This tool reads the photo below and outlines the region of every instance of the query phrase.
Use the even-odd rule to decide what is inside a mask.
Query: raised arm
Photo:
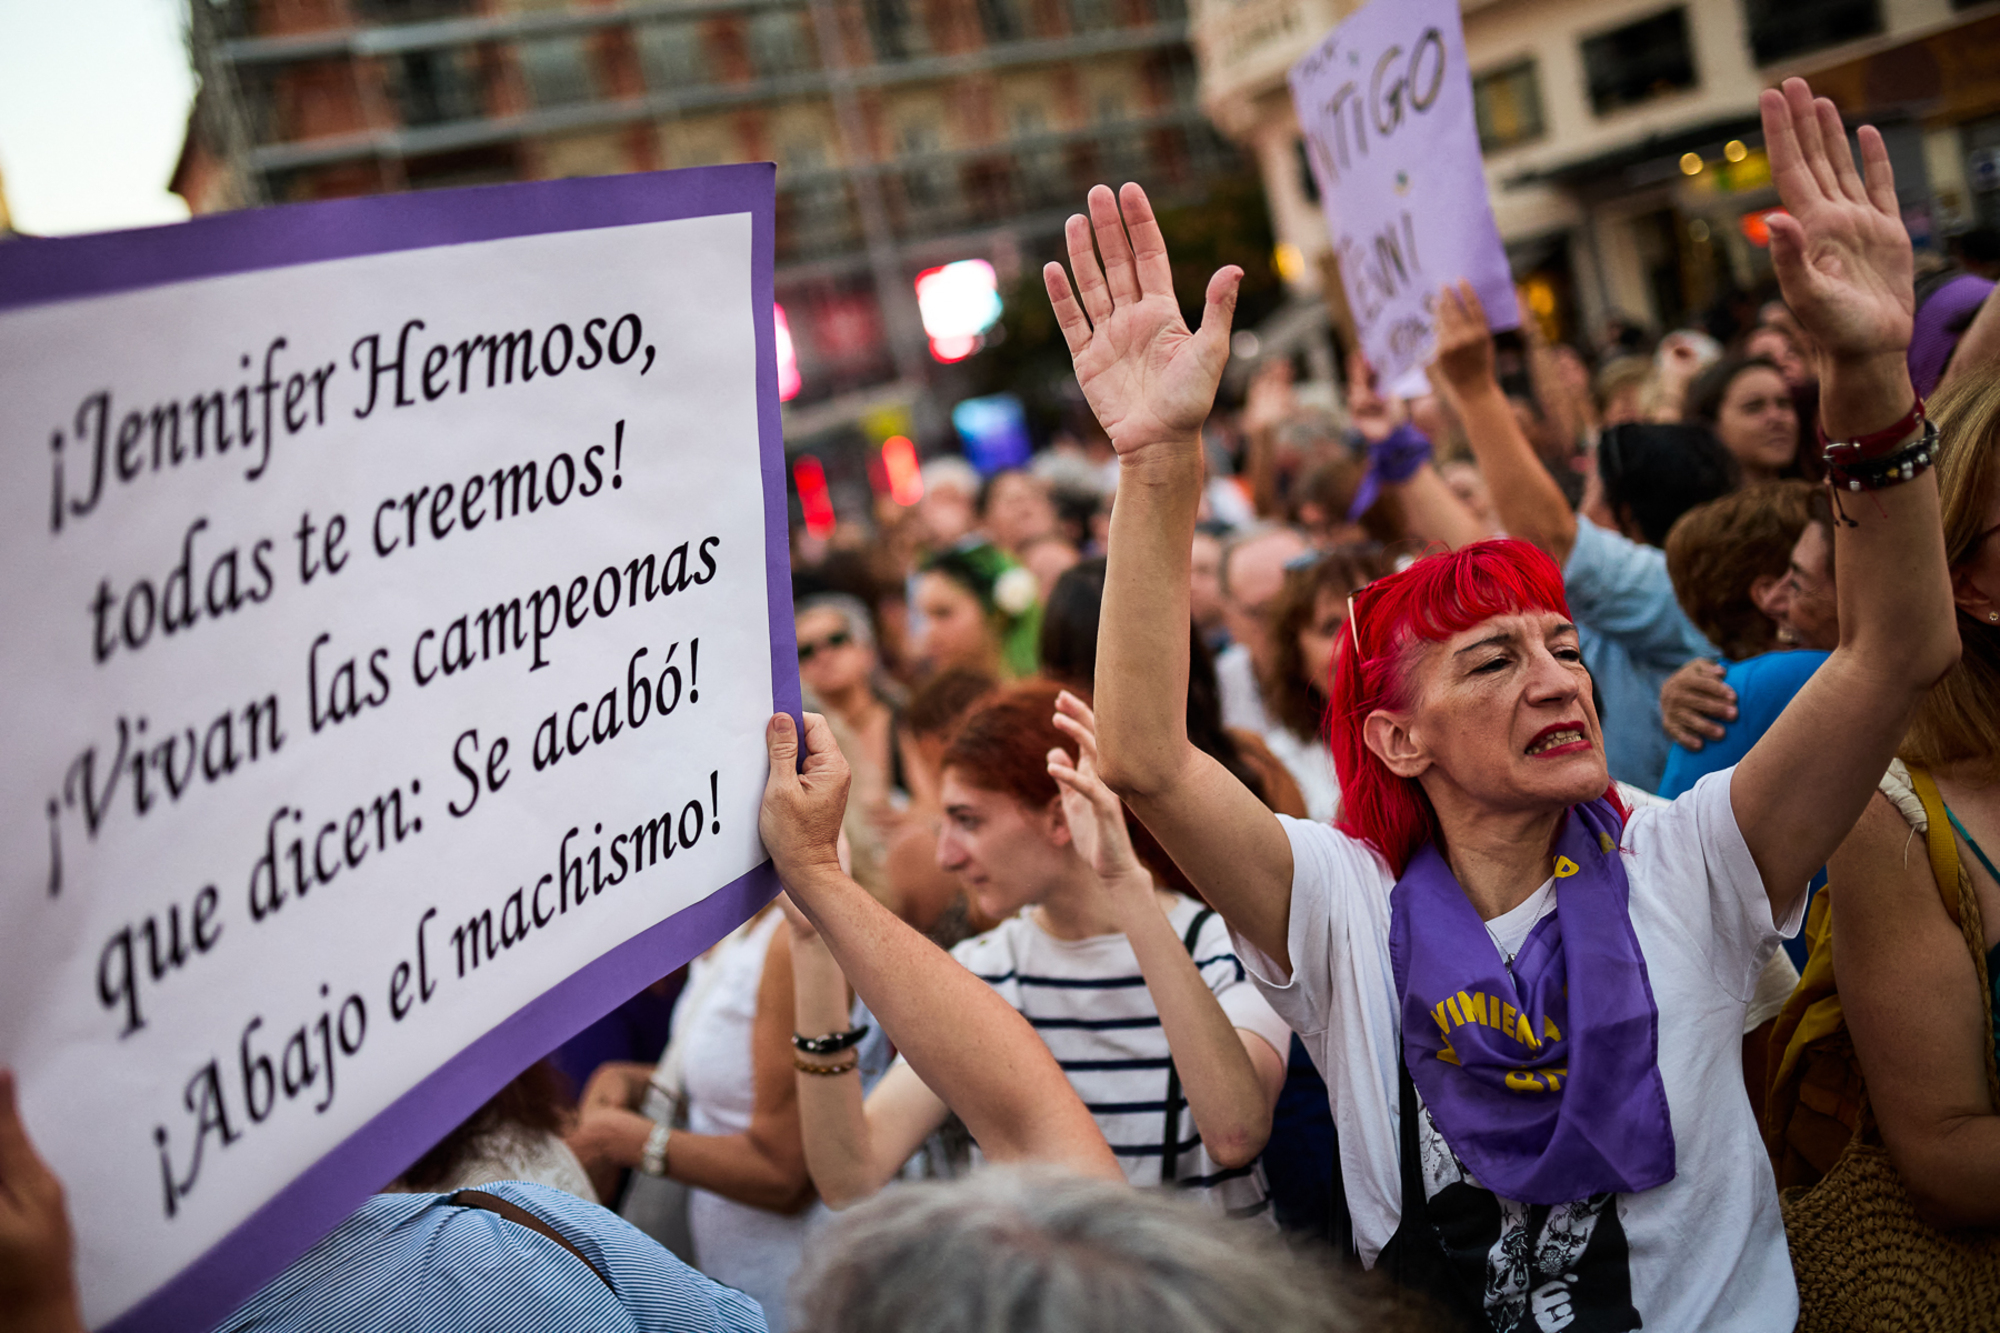
[[[1835,556],[1840,645],[1734,771],[1732,807],[1780,920],[1861,814],[1924,692],[1956,659],[1958,644],[1934,473],[1872,491],[1834,491],[1847,520],[1837,525]],[[1858,132],[1867,174],[1858,173],[1837,110],[1796,78],[1762,95],[1761,108],[1774,174],[1786,212],[1772,215],[1772,256],[1785,298],[1820,346],[1821,414],[1827,438],[1842,442],[1885,430],[1902,418],[1915,400],[1905,363],[1914,312],[1911,247],[1897,204],[1888,155],[1873,126]]]
[[[1486,315],[1469,282],[1441,289],[1435,306],[1437,347],[1432,373],[1447,386],[1456,402],[1470,443],[1492,497],[1499,524],[1511,536],[1531,542],[1563,566],[1575,540],[1577,520],[1563,494],[1522,431],[1495,373],[1493,346]]]
[[[869,1196],[885,1185],[949,1114],[947,1106],[905,1065],[895,1065],[863,1101],[859,1075],[815,1073],[804,1067],[839,1068],[853,1057],[852,1052],[827,1058],[801,1056],[795,1073],[806,1162],[822,1199],[836,1210]],[[796,1032],[814,1037],[852,1030],[849,988],[835,958],[808,918],[788,898],[784,900],[793,960]]]
[[[1442,478],[1432,462],[1431,441],[1411,423],[1403,401],[1380,392],[1377,375],[1358,348],[1348,357],[1348,410],[1356,429],[1369,444],[1371,476],[1380,482],[1382,489],[1398,495],[1408,535],[1424,542],[1438,542],[1452,549],[1494,535]],[[1370,497],[1357,493],[1356,508],[1365,512]],[[1349,521],[1359,520],[1361,513],[1350,510]]]
[[[1125,799],[1210,903],[1269,957],[1284,962],[1292,869],[1291,846],[1275,816],[1219,763],[1190,744],[1186,732],[1190,553],[1203,476],[1200,436],[1228,351],[1229,325],[1241,271],[1228,267],[1211,277],[1200,331],[1190,332],[1180,314],[1163,237],[1143,190],[1129,183],[1118,199],[1103,185],[1089,192],[1090,218],[1072,216],[1065,231],[1076,285],[1057,263],[1043,273],[1084,394],[1120,456],[1120,483],[1111,523],[1094,692],[1105,781]]]
[[[771,768],[758,826],[783,884],[829,947],[845,976],[924,1083],[956,1111],[989,1159],[1035,1160],[1110,1179],[1124,1178],[1100,1131],[1039,1037],[1013,1008],[943,951],[908,927],[839,869],[835,848],[848,785],[848,769],[823,718],[807,713],[806,766],[797,769],[798,735],[789,715],[774,715],[767,729]]]
[[[1286,1060],[1264,1036],[1236,1028],[1166,916],[1151,876],[1133,853],[1119,799],[1097,776],[1097,750],[1091,709],[1066,691],[1059,696],[1055,724],[1079,746],[1074,765],[1060,748],[1048,752],[1048,770],[1061,787],[1063,811],[1075,846],[1100,876],[1120,928],[1132,947],[1178,1070],[1195,1126],[1211,1159],[1227,1169],[1253,1162],[1268,1140],[1275,1106],[1286,1077]]]

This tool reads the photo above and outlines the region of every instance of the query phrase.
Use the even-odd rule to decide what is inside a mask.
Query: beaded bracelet
[[[864,1024],[847,1031],[816,1037],[806,1037],[795,1033],[792,1039],[795,1050],[806,1054],[824,1056],[838,1054],[855,1046],[869,1034],[871,1026]]]
[[[1925,417],[1920,436],[1894,452],[1881,457],[1851,462],[1838,462],[1829,457],[1829,479],[1836,488],[1855,492],[1880,489],[1910,481],[1929,469],[1936,460],[1939,433],[1935,422]]]
[[[826,1066],[812,1064],[795,1056],[794,1065],[799,1072],[820,1077],[829,1077],[843,1075],[855,1071],[858,1067],[858,1056],[850,1058],[838,1064]]]

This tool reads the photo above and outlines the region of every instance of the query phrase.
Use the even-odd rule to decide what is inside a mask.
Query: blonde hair
[[[1901,749],[1901,758],[1930,767],[1973,762],[1986,777],[2000,775],[2000,629],[1961,610],[1956,620],[1963,648],[1959,660],[1923,699]],[[1938,468],[1944,537],[1948,563],[1953,569],[1973,558],[1990,500],[2000,486],[2000,371],[1962,373],[1932,399],[1929,412],[1937,422],[1942,443]]]

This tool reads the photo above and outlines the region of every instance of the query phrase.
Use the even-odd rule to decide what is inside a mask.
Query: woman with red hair
[[[938,865],[958,877],[980,912],[1000,925],[955,947],[953,955],[1026,1018],[1056,1057],[1134,1185],[1177,1184],[1220,1213],[1266,1217],[1270,1200],[1258,1157],[1268,1137],[1291,1034],[1238,965],[1223,922],[1199,902],[1161,889],[1133,852],[1119,799],[1099,780],[1087,705],[1053,683],[1036,681],[1009,686],[982,703],[959,725],[944,754]],[[823,1199],[836,1209],[872,1194],[893,1178],[946,1120],[948,1105],[907,1064],[898,1064],[864,1098],[859,1082],[801,1066],[798,1085],[806,1160]],[[799,1031],[836,1033],[848,1025],[848,997],[832,957],[802,917],[793,921]],[[966,1029],[964,1042],[984,1048],[989,1034]]]
[[[1957,655],[1928,432],[1907,377],[1913,264],[1879,133],[1859,132],[1866,175],[1857,170],[1835,108],[1797,79],[1761,96],[1766,139],[1786,213],[1772,215],[1773,255],[1786,298],[1821,346],[1822,420],[1847,519],[1837,545],[1841,646],[1746,758],[1669,805],[1626,812],[1608,778],[1601,729],[1556,564],[1524,542],[1492,540],[1424,559],[1356,594],[1336,663],[1329,727],[1343,798],[1335,827],[1275,817],[1182,735],[1188,558],[1203,469],[1199,437],[1225,359],[1238,272],[1214,276],[1198,333],[1182,323],[1161,231],[1141,190],[1096,188],[1066,234],[1076,285],[1054,264],[1044,274],[1084,392],[1121,456],[1095,691],[1103,773],[1231,925],[1243,963],[1311,1048],[1328,1081],[1359,1256],[1489,1329],[1790,1329],[1799,1307],[1773,1182],[1739,1076],[1738,1037],[1758,974],[1785,932],[1795,930],[1807,882],[1863,808],[1924,691]]]

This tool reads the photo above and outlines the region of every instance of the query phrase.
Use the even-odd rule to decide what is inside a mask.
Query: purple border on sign
[[[752,219],[752,295],[758,355],[757,394],[774,709],[798,716],[801,706],[791,601],[785,461],[777,393],[773,304],[775,166],[763,163],[354,199],[210,216],[171,226],[65,239],[24,238],[0,247],[0,310],[311,262],[513,237],[748,212]],[[215,1325],[532,1062],[713,943],[772,897],[779,884],[768,860],[702,900],[615,947],[531,1001],[462,1050],[295,1179],[192,1264],[104,1327],[104,1333],[198,1333]]]

